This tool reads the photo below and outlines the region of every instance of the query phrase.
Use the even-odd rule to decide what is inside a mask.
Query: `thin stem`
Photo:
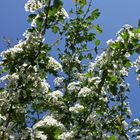
[[[90,10],[91,5],[92,7],[92,0],[90,0],[88,7],[83,17],[84,20],[85,18],[89,12]]]

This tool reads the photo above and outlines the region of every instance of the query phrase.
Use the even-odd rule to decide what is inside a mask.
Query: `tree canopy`
[[[122,27],[117,33],[116,41],[111,39],[107,41],[107,47],[100,51],[100,41],[97,37],[97,34],[101,34],[102,30],[97,20],[100,15],[99,9],[93,8],[93,0],[73,0],[73,5],[69,12],[64,9],[62,0],[29,0],[25,5],[25,11],[29,12],[28,21],[31,25],[23,34],[24,39],[20,40],[14,47],[9,44],[10,48],[0,54],[2,58],[1,63],[0,81],[3,85],[0,89],[0,139],[3,140],[124,140],[135,139],[140,140],[140,120],[136,118],[128,124],[128,121],[131,117],[131,111],[128,101],[127,103],[128,93],[130,91],[129,84],[125,80],[129,75],[129,71],[134,67],[137,74],[137,81],[140,82],[140,27],[133,27],[127,24]],[[47,42],[46,37],[48,40],[50,30],[55,41],[51,44]],[[130,58],[134,55],[138,56],[134,61]],[[53,55],[52,50],[58,53]]]

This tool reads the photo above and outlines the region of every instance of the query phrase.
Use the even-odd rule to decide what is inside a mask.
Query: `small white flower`
[[[128,71],[124,66],[120,71],[120,73],[124,76],[128,76]]]
[[[89,63],[88,72],[93,71],[96,65],[96,63],[91,62]]]
[[[106,42],[108,46],[112,46],[114,43],[115,42],[111,39]]]
[[[55,91],[54,91],[48,94],[49,98],[50,97],[55,101],[56,101],[60,98],[62,98],[63,94],[61,91],[57,90]]]
[[[132,115],[132,111],[131,111],[130,107],[127,107],[126,114],[127,112],[127,115],[131,116]]]
[[[86,97],[90,95],[91,93],[91,89],[87,87],[82,87],[84,88],[81,88],[80,92],[78,94],[79,97]]]
[[[6,117],[1,115],[0,113],[0,120],[3,119],[1,120],[6,120]]]
[[[57,71],[58,70],[62,70],[62,65],[52,57],[49,57],[48,66],[50,68],[52,68]]]
[[[128,31],[134,27],[130,26],[132,25],[126,24],[117,32],[117,36],[122,35],[120,34],[125,33],[123,32],[127,30]]]
[[[68,87],[67,87],[69,91],[71,91],[72,92],[80,89],[80,82],[72,82],[70,83],[69,83]]]
[[[25,67],[29,64],[25,63],[22,63],[24,64],[21,66]]]
[[[130,53],[126,52],[125,55],[125,57],[130,57]]]
[[[133,122],[138,123],[136,124],[140,125],[140,120],[138,119],[134,119]]]
[[[44,120],[45,124],[48,126],[56,126],[62,128],[64,127],[62,123],[60,122],[59,122],[51,116],[49,116],[49,115],[45,117]]]
[[[74,132],[72,131],[70,132],[66,132],[62,133],[59,137],[60,140],[69,140],[73,138],[73,136]]]
[[[130,132],[132,133],[136,133],[140,131],[139,129],[134,129]]]
[[[32,13],[33,13],[37,10],[44,7],[44,6],[40,1],[36,0],[28,0],[28,1],[25,5],[25,7],[24,5],[25,11],[29,12],[28,11]]]
[[[41,82],[40,92],[47,93],[49,92],[50,85],[44,80],[42,81]]]
[[[126,121],[122,121],[122,124],[125,129],[129,128],[128,127],[128,123]]]
[[[1,56],[6,58],[8,54],[9,55],[10,53],[11,57],[15,57],[15,55],[20,53],[24,51],[23,50],[20,46],[16,45],[14,47],[2,52],[1,51]]]
[[[120,42],[124,43],[124,39],[119,35],[116,40],[116,42]]]
[[[89,77],[88,82],[93,84],[97,87],[100,82],[101,82],[101,78],[97,76],[95,77],[90,78]]]
[[[50,127],[54,126],[62,129],[64,128],[64,125],[60,122],[53,118],[53,116],[51,116],[47,115],[43,120],[41,120],[34,125],[33,128],[34,129],[36,129],[42,127]]]
[[[122,26],[124,27],[122,28],[129,30],[133,28],[131,25],[127,24],[126,24]]]
[[[69,18],[69,16],[65,9],[63,8],[62,7],[61,11],[64,16],[64,20],[66,18]]]
[[[69,111],[72,112],[78,113],[79,112],[83,110],[84,108],[84,106],[79,104],[75,104],[75,106],[69,108]]]
[[[35,138],[37,138],[43,140],[47,140],[47,135],[44,134],[43,131],[39,131],[37,130],[33,133],[35,133]]]
[[[101,97],[98,99],[104,102],[108,102],[108,98],[106,97]]]
[[[56,86],[60,86],[64,79],[64,77],[57,77],[56,79],[55,77],[54,83]]]

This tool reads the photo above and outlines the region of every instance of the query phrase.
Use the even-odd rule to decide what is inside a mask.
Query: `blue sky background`
[[[111,38],[115,39],[116,37],[116,32],[125,24],[129,24],[133,26],[137,26],[138,20],[140,17],[140,0],[93,0],[93,5],[95,8],[99,8],[101,12],[101,15],[97,21],[101,26],[103,30],[103,34],[98,37],[102,40],[101,48],[106,46],[106,41]],[[13,45],[14,44],[15,44],[17,38],[21,39],[22,37],[23,32],[30,26],[27,22],[27,18],[28,14],[24,10],[24,5],[26,2],[26,0],[0,0],[0,51],[4,50],[6,49],[6,45],[3,41],[3,37],[10,38]],[[131,107],[133,115],[133,118],[138,117],[140,117],[140,94],[138,84],[136,80],[136,76],[133,70],[130,73],[130,78],[127,78],[131,85],[131,93],[127,93],[129,94],[129,100]],[[72,3],[71,1],[73,0],[64,0],[64,6],[66,10],[70,9]],[[49,35],[51,41],[52,40],[54,39],[50,36]]]

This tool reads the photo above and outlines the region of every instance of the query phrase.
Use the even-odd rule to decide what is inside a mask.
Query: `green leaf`
[[[88,53],[87,57],[92,60],[93,58],[92,54],[90,53]]]
[[[81,8],[85,6],[87,3],[87,1],[85,0],[73,0],[73,2],[76,2],[80,4]]]
[[[55,34],[59,31],[60,31],[59,27],[55,26],[51,26],[53,27],[51,28],[53,33],[55,33]]]
[[[59,8],[62,6],[62,1],[60,0],[54,0],[54,7],[58,9]]]
[[[37,18],[36,22],[37,24],[37,28],[39,32],[42,28],[43,22],[43,18],[39,17],[40,18]]]
[[[116,136],[114,135],[111,136],[111,137],[106,140],[116,140]]]
[[[2,68],[4,69],[0,70],[0,75],[8,71],[7,70],[6,68]]]
[[[0,88],[0,92],[4,91],[4,88]]]
[[[87,1],[85,0],[79,0],[79,3],[81,7],[84,7],[87,3]]]
[[[90,33],[87,35],[86,36],[87,41],[91,41],[95,39],[95,33]]]
[[[98,25],[97,25],[92,28],[95,28],[98,33],[101,34],[102,32],[102,30],[100,26]]]
[[[100,45],[100,40],[95,40],[95,42],[94,42],[96,47]]]
[[[31,14],[28,16],[28,20],[26,21],[31,22],[33,21],[33,20],[36,16],[36,14]]]
[[[100,14],[99,9],[94,9],[96,10],[92,11],[91,15],[93,19],[97,19],[98,18]]]
[[[83,75],[87,78],[92,78],[92,72],[89,72]]]
[[[140,28],[135,28],[137,29],[133,29],[132,32],[135,33],[140,33]]]
[[[131,63],[130,60],[127,60],[123,63],[126,68],[130,68],[131,67]]]

